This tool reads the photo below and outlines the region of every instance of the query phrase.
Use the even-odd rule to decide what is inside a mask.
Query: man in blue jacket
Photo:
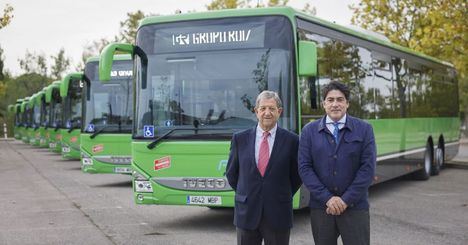
[[[294,194],[299,188],[301,184],[297,166],[298,136],[293,133],[279,127],[277,121],[282,111],[282,104],[277,92],[264,91],[257,96],[255,108],[258,123],[256,127],[234,134],[231,143],[231,148],[226,173],[230,185],[235,191],[235,200],[234,223],[237,228],[237,243],[241,245],[261,245],[263,239],[266,245],[284,245],[289,244],[290,229],[292,225],[293,214],[292,209],[292,199]]]
[[[337,245],[337,238],[341,235],[344,245],[355,244],[370,244],[368,189],[373,180],[376,162],[376,149],[373,131],[371,125],[359,119],[350,116],[346,113],[349,106],[349,98],[350,92],[346,85],[339,82],[331,82],[323,88],[323,104],[326,114],[323,118],[310,123],[304,127],[300,138],[299,151],[299,173],[304,184],[310,192],[311,223],[314,240],[316,245]]]

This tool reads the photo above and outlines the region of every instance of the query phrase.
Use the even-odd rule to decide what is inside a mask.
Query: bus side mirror
[[[317,75],[317,48],[315,43],[310,41],[306,41],[300,40],[302,41],[299,41],[298,53],[299,69],[299,76],[313,77]]]
[[[83,73],[79,72],[75,73],[71,73],[65,76],[60,84],[60,88],[59,92],[61,97],[67,97],[69,85],[72,80],[82,80],[83,78]]]
[[[127,53],[133,56],[134,50],[134,46],[130,44],[124,43],[110,43],[102,50],[100,55],[99,62],[99,79],[102,81],[109,81],[111,77],[111,71],[115,52],[118,51],[125,53]]]

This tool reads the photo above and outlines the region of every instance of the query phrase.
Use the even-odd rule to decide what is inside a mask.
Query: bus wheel
[[[444,164],[444,153],[443,149],[439,144],[435,151],[435,159],[432,171],[433,176],[434,175],[438,175],[440,171]]]
[[[433,164],[433,156],[431,147],[429,143],[429,141],[426,145],[426,147],[424,155],[424,164],[423,168],[417,171],[413,174],[413,178],[417,180],[425,180],[429,179],[431,172],[431,171]]]

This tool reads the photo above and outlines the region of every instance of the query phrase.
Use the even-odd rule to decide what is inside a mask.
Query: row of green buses
[[[14,133],[16,139],[21,139],[24,143],[43,148],[48,148],[53,152],[59,153],[65,159],[74,159],[81,160],[83,173],[108,173],[131,174],[132,170],[130,164],[130,149],[132,114],[132,109],[130,101],[132,70],[130,55],[115,55],[115,60],[110,81],[102,82],[98,79],[98,57],[93,57],[88,59],[83,73],[71,73],[67,75],[60,81],[56,81],[29,97],[17,100],[15,105],[9,105],[9,111],[15,115],[15,126]]]
[[[458,100],[458,85],[453,65],[394,44],[382,36],[337,25],[286,7],[227,10],[149,17],[140,23],[134,44],[113,43],[104,48],[99,58],[86,64],[83,81],[81,131],[81,156],[84,171],[97,172],[107,163],[122,163],[121,168],[114,167],[114,172],[127,173],[132,170],[134,198],[137,204],[194,205],[213,207],[234,207],[234,192],[226,180],[225,173],[232,134],[257,125],[254,109],[256,96],[265,89],[278,92],[283,102],[283,112],[278,122],[281,127],[299,134],[304,125],[323,116],[321,87],[334,79],[343,82],[351,88],[350,114],[367,120],[374,128],[378,153],[375,184],[403,175],[410,175],[417,179],[427,180],[431,175],[437,175],[445,162],[457,154],[459,137]],[[306,189],[302,188],[294,197],[294,208],[306,207],[310,197]],[[61,135],[62,152],[78,149],[69,142],[71,138]],[[72,126],[79,124],[73,117],[64,116],[71,126],[62,128],[60,134],[73,132]],[[129,54],[131,65],[116,59],[116,52]],[[20,122],[32,120],[33,114],[29,116],[20,114]],[[68,107],[62,106],[64,115],[72,114]],[[27,106],[16,112],[32,110]],[[20,103],[30,104],[26,97]]]

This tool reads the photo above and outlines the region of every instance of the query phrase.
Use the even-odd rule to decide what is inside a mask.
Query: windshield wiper
[[[192,128],[174,128],[168,131],[162,135],[157,138],[149,144],[147,146],[148,149],[154,149],[159,142],[163,139],[167,137],[171,134],[176,131],[189,130],[194,130],[196,135],[199,129],[200,130],[236,130],[236,128],[215,128],[211,127],[203,128],[194,127]]]
[[[104,131],[104,129],[106,129],[114,125],[107,125],[103,127],[98,130],[91,135],[90,136],[91,139],[95,138],[96,136]]]
[[[61,127],[58,125],[56,126],[54,131],[59,131],[57,130]]]
[[[123,127],[119,124],[120,125],[110,124],[99,129],[91,135],[90,136],[91,139],[95,138],[97,135],[102,134],[105,129],[108,129],[112,127],[116,127],[118,128],[117,131],[111,131],[115,133],[117,132],[120,133],[124,133],[123,129],[124,130],[125,130],[131,129],[131,125],[126,125]],[[126,132],[128,131],[124,131]]]

